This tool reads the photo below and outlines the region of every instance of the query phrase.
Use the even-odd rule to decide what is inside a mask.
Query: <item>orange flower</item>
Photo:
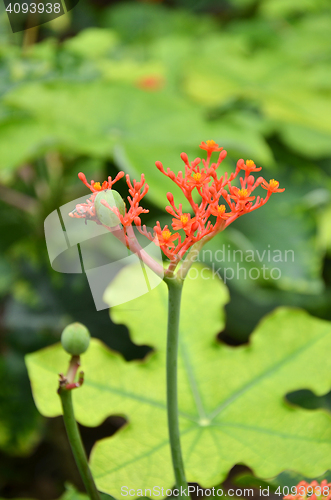
[[[106,181],[104,181],[101,186],[100,182],[93,183],[93,185],[91,182],[91,184],[95,190],[99,191],[103,190],[108,189],[108,182]]]
[[[187,183],[189,186],[193,186],[197,188],[199,188],[203,186],[205,184],[209,182],[209,177],[207,174],[199,172],[195,172],[197,173],[193,173],[193,175],[187,179]]]
[[[225,213],[226,209],[225,205],[217,205],[215,206],[211,206],[210,210],[211,214],[219,218],[226,218],[232,215],[231,213]]]
[[[261,167],[256,167],[256,166],[253,160],[246,160],[246,164],[243,159],[239,159],[237,163],[237,168],[239,168],[246,171],[246,175],[248,175],[252,172],[257,172],[261,170],[263,168]]]
[[[233,186],[232,191],[234,194],[229,197],[233,198],[237,203],[242,204],[246,204],[246,203],[254,200],[255,196],[250,197],[251,192],[247,189],[241,188],[243,189],[239,189]]]
[[[195,218],[191,218],[190,214],[183,214],[178,218],[180,219],[173,218],[172,228],[175,230],[183,229],[186,232],[190,232],[192,224],[195,222]]]
[[[274,179],[271,179],[268,184],[265,180],[264,180],[261,185],[261,187],[268,190],[268,192],[273,193],[277,193],[285,191],[285,188],[281,189],[278,189],[279,185],[279,182]]]
[[[175,233],[173,234],[167,229],[164,230],[160,233],[162,234],[157,234],[159,244],[160,248],[161,246],[174,247],[174,240],[178,239],[179,233]]]
[[[204,150],[206,150],[208,154],[210,154],[214,152],[220,151],[224,148],[219,146],[214,140],[208,140],[205,142],[201,142],[201,143],[199,147]]]

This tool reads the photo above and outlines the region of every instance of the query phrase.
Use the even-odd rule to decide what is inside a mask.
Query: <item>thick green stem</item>
[[[77,423],[75,419],[72,401],[72,391],[64,388],[59,388],[59,395],[61,400],[63,411],[63,417],[68,437],[76,463],[83,481],[90,500],[100,500],[100,496],[97,489],[92,475],[88,465],[88,461],[82,441]]]
[[[188,493],[181,450],[178,416],[177,378],[178,339],[179,329],[180,308],[182,288],[183,282],[174,278],[165,280],[168,286],[169,295],[168,304],[168,322],[167,345],[167,402],[168,422],[169,436],[173,466],[176,482],[176,486],[179,490],[179,496],[176,498],[183,498],[187,495],[181,494],[181,491]]]

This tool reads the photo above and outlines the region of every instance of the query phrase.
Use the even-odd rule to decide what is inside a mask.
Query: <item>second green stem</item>
[[[188,497],[181,493],[181,489],[188,494],[188,488],[184,470],[181,448],[178,415],[177,377],[179,324],[181,297],[183,282],[174,278],[165,280],[167,284],[169,293],[168,306],[168,322],[167,345],[167,358],[166,362],[167,368],[167,402],[168,422],[169,436],[173,466],[176,482],[176,486],[179,490],[179,495],[177,498]]]
[[[60,388],[59,393],[61,400],[63,411],[63,417],[68,437],[76,463],[83,481],[90,500],[100,500],[100,496],[95,484],[93,477],[89,468],[86,454],[84,449],[79,430],[74,414],[72,399],[72,391],[64,388]]]

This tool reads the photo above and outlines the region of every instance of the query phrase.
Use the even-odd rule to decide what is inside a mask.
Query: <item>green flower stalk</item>
[[[183,282],[177,279],[165,279],[168,287],[168,317],[167,340],[166,378],[167,380],[167,408],[169,435],[172,459],[177,488],[179,489],[179,493],[183,491],[187,492],[188,485],[186,480],[180,442],[180,434],[178,418],[177,376],[178,352],[178,347],[179,327],[181,298]],[[179,494],[179,498],[185,495]]]

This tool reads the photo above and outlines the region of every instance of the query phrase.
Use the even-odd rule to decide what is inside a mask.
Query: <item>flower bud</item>
[[[253,175],[249,175],[247,179],[247,184],[252,186],[254,184],[255,180],[254,176]]]
[[[69,325],[63,330],[61,337],[61,343],[65,351],[72,355],[78,356],[83,353],[88,349],[90,341],[90,334],[87,328],[82,324],[77,322]]]
[[[166,196],[167,196],[167,198],[171,205],[172,204],[174,203],[174,198],[172,194],[173,193],[168,192]]]
[[[109,227],[113,227],[117,226],[120,222],[119,217],[107,207],[102,204],[102,201],[104,201],[111,207],[117,207],[121,215],[125,216],[125,205],[124,201],[118,192],[112,189],[104,190],[97,194],[94,201],[96,212],[98,218],[101,223]]]
[[[183,160],[185,164],[188,164],[189,163],[188,159],[188,155],[184,152],[183,151],[180,155],[181,159]]]

